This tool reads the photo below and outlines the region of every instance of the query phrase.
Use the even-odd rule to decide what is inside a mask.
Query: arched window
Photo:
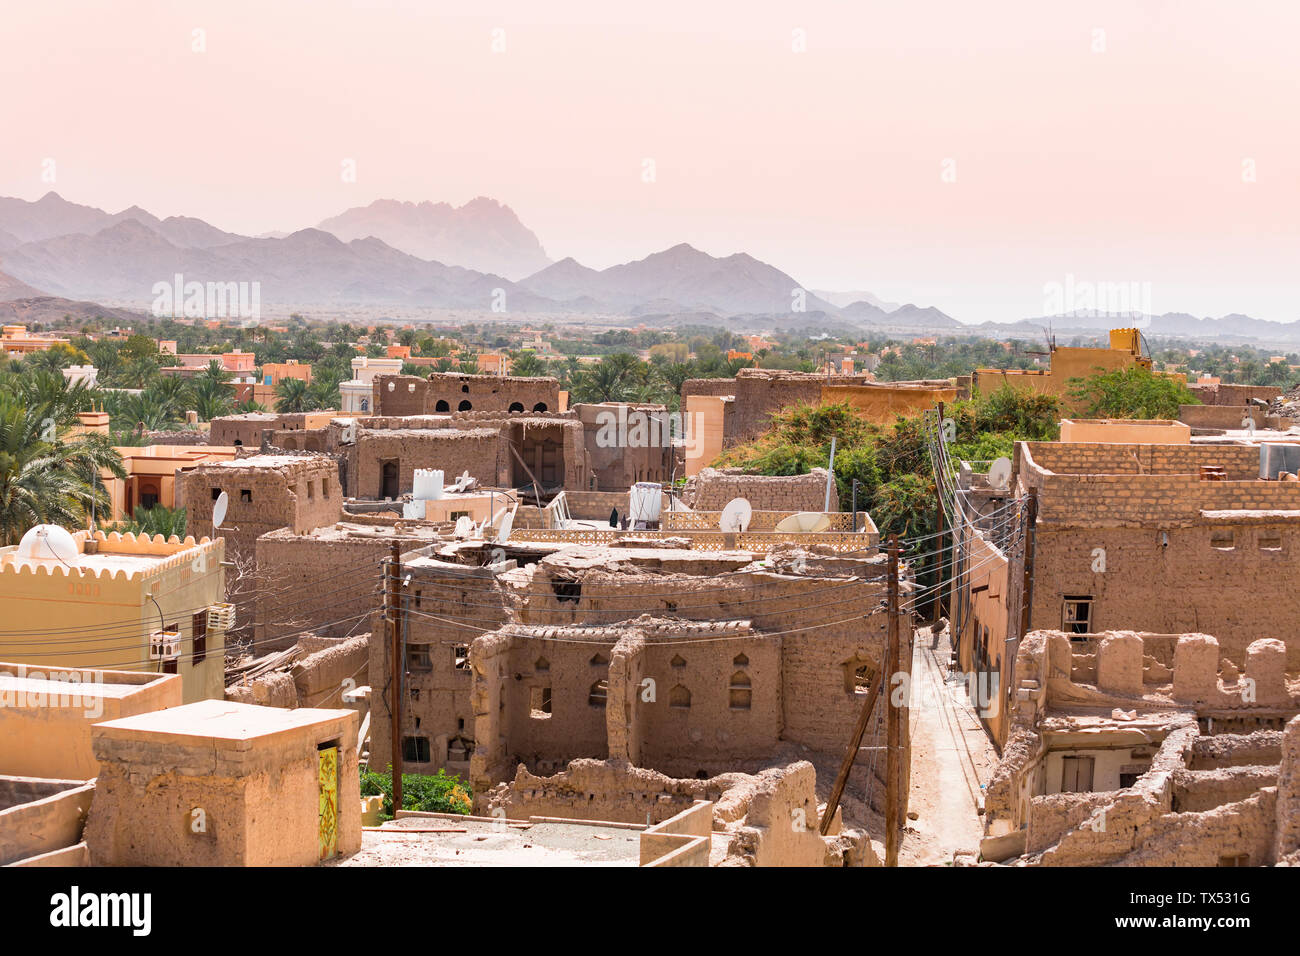
[[[512,413],[523,412],[525,409],[523,404],[517,401],[509,404],[508,411]]]
[[[449,403],[445,400],[440,399],[435,403],[435,412],[447,412],[450,410]]]
[[[669,693],[669,704],[671,708],[685,709],[689,709],[691,705],[691,693],[685,686],[678,684],[671,689]]]
[[[670,662],[671,666],[675,668],[684,668],[686,665],[686,660],[679,655],[675,655]]]
[[[363,412],[369,412],[369,398],[363,398],[360,402],[360,410]]]
[[[468,400],[462,400],[458,405],[458,411],[463,411],[461,412],[472,410],[472,403]]]
[[[605,666],[609,664],[609,659],[602,652],[597,652],[590,660],[590,666]]]
[[[736,656],[733,660],[733,665],[740,667],[748,666],[749,662],[747,656],[742,653]]]
[[[532,410],[535,412],[546,412],[548,408],[547,404],[543,402],[540,402],[535,404]]]
[[[536,661],[534,667],[536,672],[549,672],[549,661],[544,656],[540,656]]]

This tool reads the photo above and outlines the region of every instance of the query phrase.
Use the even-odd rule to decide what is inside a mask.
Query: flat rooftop
[[[351,710],[303,708],[291,709],[266,707],[221,700],[205,700],[199,702],[96,724],[96,730],[116,739],[175,743],[184,746],[210,746],[220,749],[243,749],[249,742],[293,733],[307,727],[348,718],[356,712]]]
[[[329,865],[346,866],[526,866],[549,867],[596,866],[639,866],[640,830],[578,822],[537,822],[515,827],[485,820],[406,817],[386,823],[381,830],[364,830],[361,851]],[[464,829],[463,833],[418,833],[422,829]]]
[[[56,680],[26,676],[22,677],[0,671],[0,693],[10,706],[22,707],[39,700],[42,706],[56,706],[60,697],[66,698],[75,696],[83,700],[88,698],[111,699],[123,699],[139,691],[143,684],[105,683],[90,679],[81,682]],[[31,665],[28,670],[38,673],[63,672],[77,669],[55,665],[47,666]],[[80,671],[92,676],[96,671]]]

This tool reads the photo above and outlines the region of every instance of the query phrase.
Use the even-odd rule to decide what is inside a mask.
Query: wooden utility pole
[[[945,554],[944,549],[945,533],[945,512],[941,486],[941,476],[935,475],[938,535],[936,541],[936,592],[933,620],[936,625],[943,615],[945,604],[944,580],[945,574]],[[938,433],[941,445],[944,439],[945,402],[939,401],[938,406]]]
[[[888,578],[888,650],[885,683],[887,731],[886,794],[886,866],[897,866],[900,835],[900,753],[902,740],[901,709],[892,699],[893,676],[900,672],[899,597],[898,535],[891,535],[889,543]]]
[[[1006,671],[1008,676],[1005,687],[999,688],[1004,713],[1009,713],[1012,690],[1017,680],[1015,666],[1019,644],[1030,628],[1032,613],[1036,519],[1037,513],[1037,489],[1032,487],[1028,489],[1022,550],[1023,575],[1021,589],[1021,603],[1019,625],[1015,641],[1005,648],[1008,658]]]
[[[855,728],[835,781],[820,823],[820,833],[826,836],[838,806],[870,720],[876,700],[884,683],[888,660],[882,660],[870,683],[868,692],[863,702]]]
[[[391,554],[387,567],[386,595],[387,613],[392,662],[389,694],[391,718],[392,776],[394,815],[402,808],[402,760],[401,737],[404,660],[401,643],[400,614],[400,586],[401,552],[399,541],[393,540],[391,547]]]

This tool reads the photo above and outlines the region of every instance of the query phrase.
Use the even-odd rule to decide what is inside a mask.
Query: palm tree
[[[308,387],[308,393],[314,409],[338,409],[341,404],[341,399],[338,379],[327,375],[313,381]]]
[[[280,381],[276,388],[276,398],[275,409],[278,413],[294,413],[310,411],[313,407],[308,385],[304,380],[295,378],[285,378]]]
[[[535,353],[528,351],[516,353],[512,364],[511,375],[525,377],[542,376],[546,374],[546,368],[544,362],[537,357]]]
[[[229,413],[233,404],[233,396],[229,386],[204,377],[195,380],[192,390],[192,397],[195,412],[201,420],[208,421]]]
[[[14,394],[0,391],[0,545],[14,545],[33,524],[52,523],[74,528],[84,526],[91,512],[108,506],[108,497],[98,476],[103,469],[120,478],[126,477],[120,458],[106,435],[92,433],[70,436],[67,428],[52,427],[44,409],[27,408]]]
[[[573,401],[590,403],[623,401],[640,383],[639,365],[645,364],[629,353],[615,353],[605,357],[593,367],[578,372],[573,381]]]

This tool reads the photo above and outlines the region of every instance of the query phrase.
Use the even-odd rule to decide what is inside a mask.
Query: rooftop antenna
[[[720,530],[731,533],[741,533],[747,530],[752,517],[752,507],[746,498],[735,498],[728,502],[721,513],[719,521]]]

